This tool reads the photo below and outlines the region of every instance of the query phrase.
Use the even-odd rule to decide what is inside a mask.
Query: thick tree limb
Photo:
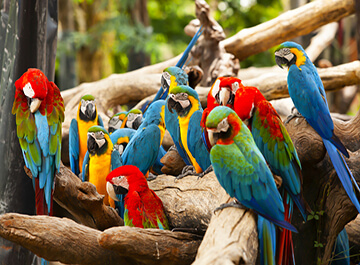
[[[348,234],[349,239],[350,251],[351,260],[354,264],[358,264],[360,260],[360,215],[358,215],[357,218],[346,225],[346,230]]]
[[[235,35],[221,42],[227,51],[228,52],[234,54],[240,61],[250,56],[267,50],[272,47],[281,43],[299,36],[305,35],[322,26],[331,22],[337,21],[355,12],[355,2],[352,0],[318,0],[292,10],[286,12],[271,20],[251,28],[243,29]]]
[[[255,215],[252,211],[239,209],[230,207],[216,212],[212,217],[209,226],[202,242],[199,248],[194,265],[202,265],[211,264],[215,265],[230,264],[255,264],[258,253],[258,236]],[[224,197],[222,202],[230,202],[232,199],[226,194]]]

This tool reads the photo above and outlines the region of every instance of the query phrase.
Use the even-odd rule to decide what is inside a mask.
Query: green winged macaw
[[[95,102],[95,98],[91,95],[85,95],[80,100],[76,119],[72,119],[70,126],[69,133],[69,153],[70,165],[71,169],[74,174],[79,175],[82,171],[84,158],[87,151],[87,137],[88,129],[93,126],[98,125],[103,126],[103,122],[101,118],[98,114]]]
[[[261,264],[275,264],[275,260],[276,236],[274,224],[292,231],[297,231],[294,227],[285,220],[285,211],[280,193],[278,191],[271,172],[263,156],[257,146],[252,136],[250,131],[233,110],[225,106],[218,106],[213,109],[207,117],[205,125],[209,135],[209,139],[212,146],[210,153],[211,162],[215,173],[221,185],[231,197],[234,197],[244,206],[252,209],[259,214],[258,225],[261,254]]]
[[[177,150],[179,154],[183,160],[187,165],[191,165],[191,163],[180,140],[180,129],[179,120],[178,116],[176,112],[170,112],[169,108],[167,103],[165,106],[165,122],[166,128],[170,134],[172,138]],[[188,85],[188,76],[182,68],[174,66],[164,69],[162,76],[161,83],[162,83],[162,87],[166,88],[171,95],[173,88],[179,85]],[[169,99],[167,97],[167,102]]]
[[[24,159],[26,167],[30,169],[35,192],[36,212],[39,215],[52,215],[52,199],[55,173],[59,171],[61,158],[62,123],[64,120],[64,103],[58,88],[53,82],[49,82],[46,76],[38,69],[29,68],[15,83],[15,99],[13,104],[12,113],[16,115],[17,134]]]
[[[82,181],[88,181],[93,184],[94,184],[99,194],[105,195],[104,201],[105,205],[109,205],[115,208],[115,204],[113,200],[109,197],[106,188],[106,178],[109,173],[116,168],[122,165],[121,158],[119,152],[114,149],[114,146],[107,131],[103,127],[99,126],[93,126],[88,129],[88,134],[87,147],[88,151],[85,156],[83,165],[82,174]],[[122,216],[123,211],[118,213]]]
[[[125,111],[122,111],[115,114],[109,119],[108,126],[108,131],[110,135],[116,130],[120,128],[122,124],[124,119],[125,119],[126,115],[129,112]]]
[[[161,148],[162,142],[164,136],[165,130],[164,114],[165,102],[164,100],[158,100],[150,105],[147,111],[147,114],[143,120],[143,121],[130,141],[127,145],[122,155],[122,160],[124,165],[133,165],[139,168],[142,173],[146,176],[148,176],[148,172],[157,160],[160,148]]]
[[[281,44],[275,53],[276,62],[282,69],[282,65],[288,66],[288,75],[287,79],[289,94],[296,108],[300,113],[322,138],[323,142],[340,180],[347,194],[354,205],[360,214],[360,205],[355,193],[354,188],[360,190],[350,170],[347,165],[343,156],[349,157],[348,151],[337,136],[334,133],[334,125],[330,115],[324,87],[316,68],[310,60],[301,45],[289,41]]]
[[[121,128],[116,130],[110,135],[110,138],[114,146],[114,149],[118,151],[121,157],[127,145],[136,132],[136,130],[128,128]]]
[[[136,166],[130,165],[124,165],[112,171],[106,178],[108,184],[111,188],[108,189],[110,198],[111,197],[116,201],[119,195],[126,195],[124,200],[125,202],[124,222],[126,226],[145,228],[150,228],[169,229],[168,221],[164,211],[163,203],[153,190],[149,189],[147,181],[144,175]]]
[[[200,125],[203,110],[201,106],[197,92],[189,86],[181,85],[173,88],[167,100],[167,106],[170,112],[176,112],[179,122],[179,146],[182,147],[192,165],[197,173],[205,172],[211,165],[209,154],[207,148],[202,140],[202,129]]]

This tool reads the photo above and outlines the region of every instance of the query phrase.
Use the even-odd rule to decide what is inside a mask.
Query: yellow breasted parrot
[[[103,122],[101,118],[98,114],[95,102],[95,98],[91,95],[85,95],[80,100],[76,119],[72,119],[69,131],[69,156],[71,169],[74,174],[78,175],[82,172],[82,168],[84,157],[87,151],[87,137],[88,129],[93,126],[98,125],[103,126]]]
[[[127,113],[127,111],[122,111],[115,114],[109,119],[108,126],[108,130],[109,134],[111,134],[116,130],[120,128]]]
[[[137,130],[142,122],[143,118],[143,114],[141,110],[137,109],[131,109],[131,110],[126,113],[128,114],[126,114],[122,124],[121,124],[120,128],[130,128],[136,130]]]
[[[12,111],[16,116],[17,133],[25,162],[26,167],[30,169],[35,192],[36,208],[37,215],[52,215],[52,197],[54,185],[54,179],[55,173],[59,171],[60,167],[61,154],[62,124],[64,120],[64,103],[58,88],[53,82],[49,82],[46,76],[39,69],[29,68],[15,83],[16,91]]]

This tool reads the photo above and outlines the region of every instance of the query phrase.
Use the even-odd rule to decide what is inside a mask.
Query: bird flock
[[[161,144],[167,129],[178,153],[186,165],[177,180],[192,174],[201,177],[213,170],[220,184],[230,196],[236,199],[232,203],[219,205],[218,211],[227,207],[250,208],[258,215],[258,233],[261,264],[295,264],[294,247],[291,234],[299,232],[291,223],[293,211],[299,211],[305,222],[311,209],[303,197],[302,186],[302,166],[294,145],[279,115],[256,87],[244,86],[237,77],[218,77],[212,85],[207,97],[207,108],[203,110],[196,90],[189,86],[188,76],[183,69],[184,60],[181,64],[164,69],[161,79],[162,86],[154,100],[142,108],[119,112],[110,118],[107,130],[97,110],[96,99],[91,95],[84,95],[79,102],[77,116],[71,122],[69,133],[69,154],[71,171],[84,181],[88,181],[95,185],[98,193],[105,196],[104,203],[115,208],[127,226],[166,229],[170,228],[161,199],[148,186],[148,181],[161,174],[163,165],[161,159],[167,153]],[[36,214],[52,215],[52,197],[54,186],[54,178],[60,167],[61,141],[61,125],[64,120],[64,102],[56,85],[48,80],[39,69],[30,69],[15,82],[16,90],[12,113],[16,115],[17,134],[26,166],[31,171],[36,200]],[[286,66],[288,70],[287,82],[290,96],[299,112],[321,137],[338,176],[349,198],[360,213],[360,205],[355,192],[360,190],[344,158],[350,156],[346,148],[334,133],[334,126],[330,114],[323,85],[315,67],[299,44],[292,42],[283,42],[275,52],[276,63],[281,67]],[[333,250],[343,256],[331,264],[349,264],[349,250],[345,228],[339,235]],[[277,188],[273,175],[281,177],[282,185]]]

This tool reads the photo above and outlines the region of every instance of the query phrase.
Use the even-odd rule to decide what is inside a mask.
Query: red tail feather
[[[48,211],[48,205],[46,204],[44,190],[39,188],[39,179],[37,178],[35,178],[35,198],[36,214],[39,215],[47,215],[52,216],[53,214],[53,194],[51,194],[51,201],[50,214]]]

